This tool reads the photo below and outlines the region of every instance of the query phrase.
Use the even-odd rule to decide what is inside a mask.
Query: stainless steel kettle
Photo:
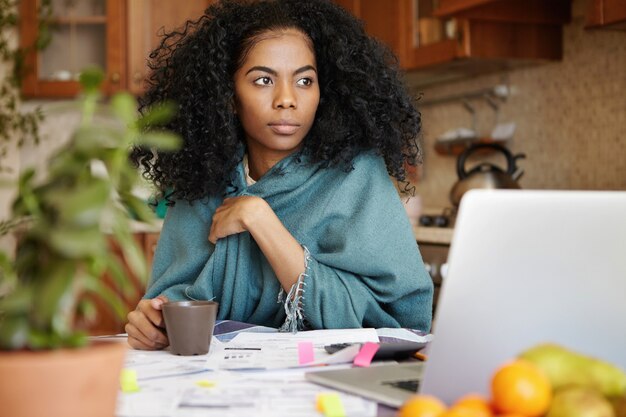
[[[457,163],[457,169],[458,181],[455,183],[450,192],[450,200],[454,206],[458,206],[464,193],[471,189],[517,189],[521,188],[517,181],[522,175],[523,171],[516,166],[517,159],[525,158],[524,154],[512,155],[510,151],[499,144],[490,143],[488,144],[475,144],[468,148],[460,154]],[[501,153],[506,157],[507,167],[503,169],[490,163],[486,162],[481,163],[467,171],[465,168],[465,163],[469,156],[480,150],[491,149]]]

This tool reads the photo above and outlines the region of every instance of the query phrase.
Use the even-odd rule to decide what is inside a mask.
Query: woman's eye
[[[313,80],[310,78],[303,78],[299,80],[298,80],[297,84],[303,86],[309,86],[313,84]]]
[[[269,85],[273,82],[272,81],[270,77],[261,77],[254,80],[254,82],[255,84],[260,85]]]

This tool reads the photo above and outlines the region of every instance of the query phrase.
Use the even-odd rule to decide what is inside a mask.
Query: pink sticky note
[[[363,345],[353,362],[355,366],[365,367],[369,367],[371,362],[379,347],[378,343],[368,342]]]
[[[314,361],[314,357],[313,342],[298,342],[298,361],[299,365],[303,365]]]

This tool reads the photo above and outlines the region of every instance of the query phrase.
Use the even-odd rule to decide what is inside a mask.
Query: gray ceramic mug
[[[174,354],[187,356],[192,355],[202,355],[208,353],[215,323],[219,304],[213,301],[182,301],[178,302],[170,302],[162,304],[162,311],[165,323],[166,330],[170,345],[170,352]]]

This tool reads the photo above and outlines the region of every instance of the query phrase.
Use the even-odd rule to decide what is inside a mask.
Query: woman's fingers
[[[140,311],[136,310],[128,314],[129,320],[129,329],[127,329],[127,333],[131,336],[154,348],[161,348],[168,345],[168,340],[164,333],[157,327]]]
[[[161,305],[163,302],[161,296],[153,299],[145,299],[140,301],[138,305],[137,310],[143,313],[148,320],[155,326],[159,327],[164,328],[164,322],[161,310]]]
[[[141,300],[136,309],[128,314],[128,323],[125,328],[129,338],[129,344],[133,347],[140,349],[161,349],[165,347],[169,344],[167,337],[160,328],[163,322],[160,306],[166,298],[160,298],[157,302],[155,299],[149,300]],[[159,309],[153,307],[153,302],[157,305]]]
[[[234,234],[240,233],[246,230],[245,219],[250,217],[250,212],[256,210],[259,197],[247,196],[238,196],[240,197],[226,198],[220,206],[216,210],[213,216],[212,222],[208,239],[211,243],[216,244],[217,240],[228,236]]]
[[[135,349],[146,350],[155,350],[164,348],[165,346],[156,343],[150,340],[139,331],[135,326],[130,323],[126,323],[125,329],[128,335],[128,343],[131,347]]]
[[[215,220],[214,220],[210,228],[210,232],[208,238],[208,239],[211,243],[216,244],[217,238],[215,234],[216,227],[215,226]]]

